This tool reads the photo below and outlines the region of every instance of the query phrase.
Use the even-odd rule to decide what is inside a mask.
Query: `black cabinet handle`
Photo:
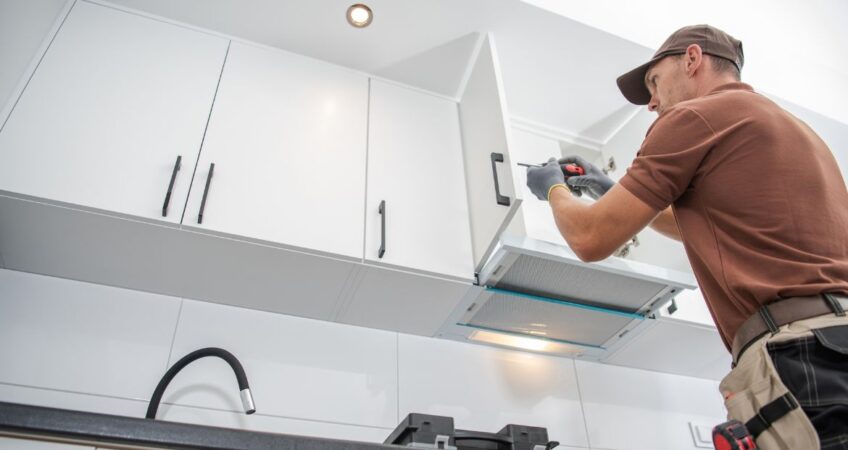
[[[202,224],[203,214],[205,207],[206,202],[211,180],[213,176],[214,168],[215,164],[211,162],[210,166],[209,171],[206,182],[199,213],[198,216],[198,224]]]
[[[386,236],[385,238],[386,230],[386,203],[384,199],[379,206],[379,213],[381,216],[381,243],[380,247],[378,251],[378,258],[382,259],[385,253],[386,247]]]
[[[162,211],[162,217],[167,217],[168,209],[173,188],[177,174],[181,167],[181,155],[178,155],[173,169],[163,206]]]
[[[493,173],[494,182],[495,188],[496,200],[499,205],[510,206],[510,198],[501,194],[500,192],[498,175],[496,169],[496,162],[504,162],[504,157],[502,153],[496,153],[492,152],[491,155],[491,165]]]

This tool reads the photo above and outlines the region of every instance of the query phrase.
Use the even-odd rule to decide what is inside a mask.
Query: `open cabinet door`
[[[502,80],[493,37],[489,34],[483,40],[472,66],[468,80],[460,97],[459,110],[462,138],[475,272],[479,272],[494,250],[502,233],[516,212],[522,201],[514,187],[509,150],[510,130]]]

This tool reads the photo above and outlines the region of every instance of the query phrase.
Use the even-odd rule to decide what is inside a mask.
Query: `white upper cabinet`
[[[510,151],[510,129],[504,90],[493,35],[488,35],[483,42],[473,66],[468,80],[460,99],[459,109],[466,178],[475,270],[479,271],[494,251],[501,234],[506,228],[522,201],[513,184]]]
[[[438,274],[473,279],[471,242],[457,104],[453,101],[378,80],[371,80],[370,105],[365,260]]]
[[[187,205],[183,225],[356,258],[362,258],[364,220],[368,81],[365,75],[290,53],[233,42],[230,47]]]
[[[69,14],[0,132],[0,190],[54,201],[178,223],[180,218],[228,44],[227,40],[167,23],[80,1]],[[178,156],[182,167],[174,176],[167,216],[163,217],[166,197]]]

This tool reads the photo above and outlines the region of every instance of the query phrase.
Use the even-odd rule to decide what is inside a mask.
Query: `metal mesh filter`
[[[607,312],[567,305],[555,302],[496,292],[492,292],[489,300],[485,302],[467,324],[481,328],[525,334],[529,336],[543,337],[583,344],[600,346],[635,318]]]
[[[661,292],[668,285],[570,264],[565,264],[527,255],[520,255],[501,277],[494,287],[502,289],[553,298],[628,312],[636,312]]]

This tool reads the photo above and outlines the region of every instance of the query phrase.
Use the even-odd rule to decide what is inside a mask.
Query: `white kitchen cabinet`
[[[366,214],[365,260],[373,262],[466,279],[473,279],[472,253],[457,104],[453,101],[379,80],[371,80],[370,93],[368,167],[368,188]]]
[[[0,132],[0,191],[168,222],[179,223],[228,43],[226,39],[79,0],[67,17]],[[169,207],[165,201],[172,179],[173,183]],[[181,170],[174,171],[179,157]]]
[[[490,33],[482,42],[475,59],[472,63],[470,74],[460,98],[459,109],[473,253],[475,272],[479,271],[486,263],[497,245],[501,235],[522,203],[521,191],[516,189],[513,183],[512,162],[510,153],[511,139],[508,112],[494,37]]]
[[[290,246],[357,258],[362,258],[364,218],[368,80],[365,75],[294,54],[233,42],[230,47],[189,197],[183,224],[188,227],[241,236]]]

